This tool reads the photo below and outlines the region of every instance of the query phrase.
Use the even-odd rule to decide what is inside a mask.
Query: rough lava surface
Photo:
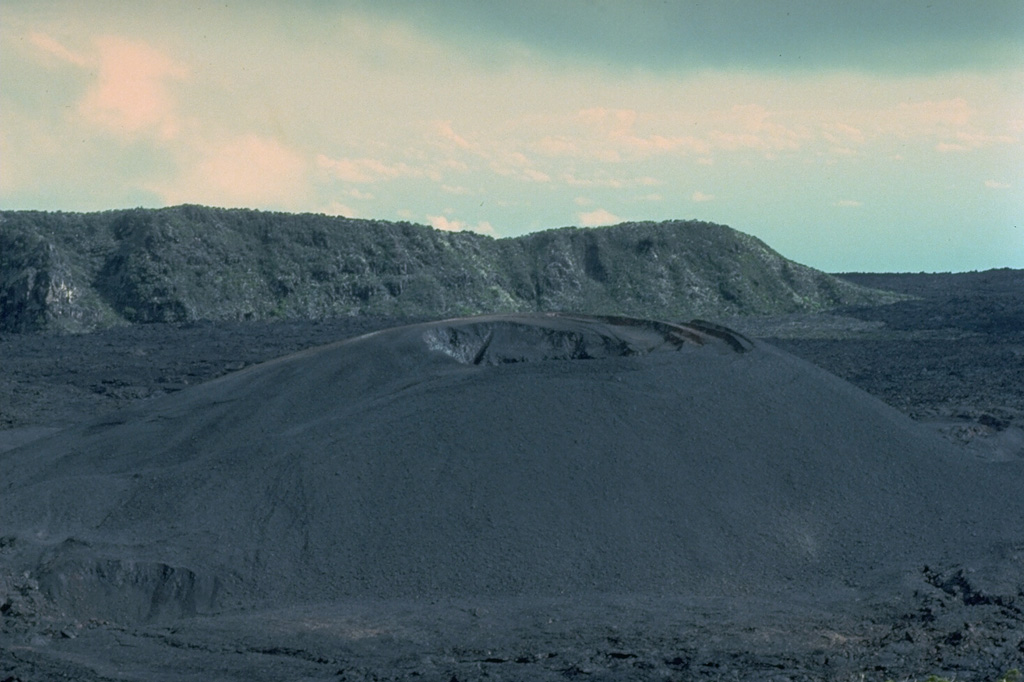
[[[943,604],[953,601],[997,612],[985,627],[1002,633],[969,651],[971,671],[995,671],[1024,655],[1024,641],[1011,635],[1024,621],[1024,460],[970,458],[933,432],[845,382],[780,350],[708,322],[674,323],[550,313],[452,319],[386,330],[283,357],[0,453],[0,656],[11,659],[9,680],[72,674],[80,679],[403,679],[415,677],[513,679],[622,678],[740,679],[767,670],[780,679],[851,679],[868,671],[880,677],[910,664],[956,670],[957,657],[941,647],[900,649],[900,638],[920,636],[914,619],[942,619]],[[848,653],[857,642],[878,642],[879,657],[869,665]],[[732,658],[712,655],[716,640],[701,634],[732,632]],[[965,623],[951,631],[967,643],[972,635]]]

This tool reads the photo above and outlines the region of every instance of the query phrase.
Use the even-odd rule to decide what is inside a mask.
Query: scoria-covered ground
[[[1003,546],[1002,564],[980,574],[956,562],[918,566],[897,584],[859,583],[837,587],[707,595],[493,596],[460,599],[366,598],[186,618],[120,621],[65,613],[35,576],[11,573],[0,576],[0,680],[297,679],[334,680],[440,679],[906,680],[937,673],[963,680],[992,680],[1024,662],[1024,546]],[[1006,271],[948,276],[859,276],[858,283],[910,292],[922,298],[881,308],[845,309],[824,314],[726,321],[729,325],[812,362],[887,402],[954,445],[964,458],[985,462],[1024,460],[1024,304],[1019,273]],[[120,411],[282,355],[405,322],[358,318],[317,322],[133,326],[82,336],[3,335],[0,339],[0,445],[5,450],[67,427]],[[0,530],[0,561],[17,551],[17,541]],[[958,481],[948,481],[950,505],[961,503]],[[1011,514],[1020,504],[1006,503]]]

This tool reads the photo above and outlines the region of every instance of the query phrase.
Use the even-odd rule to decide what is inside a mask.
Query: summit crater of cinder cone
[[[739,333],[711,323],[699,320],[677,324],[617,316],[597,316],[562,313],[498,315],[450,320],[426,325],[422,337],[429,350],[441,352],[464,364],[490,365],[549,360],[572,360],[638,356],[654,352],[690,350],[705,346],[720,350],[744,352],[752,348],[752,342]]]

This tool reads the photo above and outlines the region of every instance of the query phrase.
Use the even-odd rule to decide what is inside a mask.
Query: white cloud
[[[989,179],[985,181],[984,185],[988,188],[993,189],[1009,189],[1011,186],[1011,184]]]
[[[579,148],[576,142],[564,135],[546,135],[535,143],[536,148],[542,155],[553,157],[576,157],[581,156]]]
[[[655,178],[647,176],[628,178],[611,178],[607,177],[589,178],[579,178],[571,173],[567,173],[562,176],[562,181],[566,184],[573,187],[594,187],[616,189],[639,186],[649,187],[658,186],[665,183]]]
[[[547,173],[530,168],[526,168],[521,171],[522,177],[533,182],[549,182],[551,178]]]
[[[471,231],[492,236],[496,236],[496,231],[488,221],[480,221],[475,226],[471,226],[467,223],[463,221],[450,219],[442,215],[440,216],[427,216],[428,221],[431,226],[439,230],[456,232],[463,231]]]
[[[580,110],[576,116],[579,123],[592,126],[606,131],[610,136],[623,136],[631,133],[638,117],[638,112],[633,109],[613,109],[601,107]]]
[[[886,121],[885,125],[907,130],[924,130],[930,132],[965,126],[969,124],[973,113],[972,108],[966,99],[962,97],[942,100],[928,100],[898,104],[891,113],[891,118]]]
[[[520,151],[504,149],[496,149],[481,156],[490,160],[489,167],[492,172],[505,177],[511,177],[529,182],[548,183],[551,179],[549,175],[537,169],[533,161]]]
[[[358,188],[351,188],[346,190],[345,190],[344,194],[349,197],[360,200],[370,200],[374,199],[374,195],[371,193],[362,191]]]
[[[427,216],[429,224],[434,228],[439,230],[456,232],[465,229],[466,225],[463,221],[452,220],[447,217],[442,215],[443,216]]]
[[[838,207],[847,208],[855,208],[860,207],[864,204],[860,201],[849,199],[843,199],[845,200],[840,200],[834,203],[834,206]]]
[[[707,141],[691,135],[692,119],[689,115],[665,115],[631,109],[615,109],[598,107],[580,110],[574,114],[547,122],[556,129],[537,138],[531,146],[546,157],[575,159],[596,163],[617,163],[627,160],[637,160],[670,153],[685,155],[691,153],[706,153],[711,149]],[[642,124],[645,129],[642,133],[635,129]]]
[[[823,130],[822,134],[825,140],[832,144],[840,146],[846,146],[853,143],[860,144],[866,142],[866,135],[861,129],[841,122],[827,122],[822,126]]]
[[[959,97],[950,99],[932,100],[928,99],[914,103],[903,103],[885,110],[876,110],[875,135],[882,139],[918,139],[930,143],[935,151],[945,154],[963,152],[992,147],[1013,146],[1020,144],[1020,131],[1008,116],[1013,109],[1004,103],[1002,110],[992,100],[998,100],[990,93],[976,94],[973,98]]]
[[[694,202],[707,202],[711,201],[715,199],[715,195],[702,192],[703,191],[695,191],[690,198]]]
[[[578,218],[582,226],[599,226],[615,224],[622,222],[622,218],[602,208],[592,211],[579,213]]]
[[[966,151],[996,145],[1014,145],[1018,143],[1018,137],[1012,135],[992,134],[979,131],[961,130],[954,134],[955,142],[944,142],[937,145],[938,151]]]
[[[626,181],[615,179],[589,179],[577,178],[574,174],[568,173],[562,176],[563,183],[573,187],[600,187],[618,189],[622,188],[626,186]]]
[[[327,207],[322,212],[328,215],[341,216],[351,218],[359,217],[357,212],[348,206],[336,201],[331,201]]]

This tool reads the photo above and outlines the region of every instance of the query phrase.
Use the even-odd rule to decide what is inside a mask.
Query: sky
[[[959,271],[1024,266],[1024,3],[1019,0],[747,0],[685,1],[621,0],[384,0],[208,2],[5,0],[0,5],[0,208],[77,211],[198,204],[406,221],[503,237],[567,225],[594,226],[637,220],[695,219],[726,224],[759,238],[789,258],[827,271]]]

